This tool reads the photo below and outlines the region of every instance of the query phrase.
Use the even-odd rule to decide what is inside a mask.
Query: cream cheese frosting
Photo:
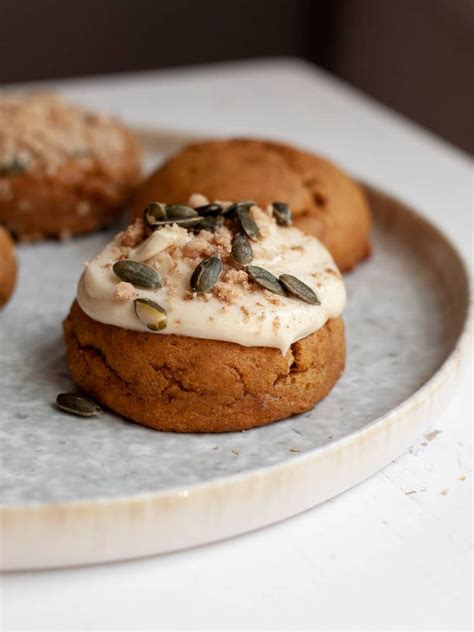
[[[172,334],[232,342],[240,345],[278,348],[285,354],[293,343],[317,331],[330,319],[341,315],[347,299],[344,282],[328,250],[316,239],[295,228],[278,225],[271,215],[271,209],[263,210],[255,206],[249,209],[261,232],[261,240],[252,243],[253,253],[252,265],[259,266],[279,277],[282,273],[293,275],[313,289],[321,305],[309,304],[290,295],[282,296],[269,292],[251,280],[246,271],[234,263],[231,253],[232,231],[224,225],[214,233],[203,231],[197,234],[173,224],[161,228],[142,240],[143,224],[141,219],[118,236],[94,260],[87,264],[79,282],[77,299],[82,310],[94,320],[134,331],[153,333],[136,317],[134,298],[151,299],[165,309],[167,314],[166,328],[154,333],[161,335]],[[113,271],[113,264],[120,259],[130,259],[150,265],[156,269],[164,280],[164,287],[157,289],[141,289],[120,281]],[[190,289],[190,278],[198,263],[205,258],[215,254],[222,258],[223,271],[219,281],[207,294],[197,294]]]

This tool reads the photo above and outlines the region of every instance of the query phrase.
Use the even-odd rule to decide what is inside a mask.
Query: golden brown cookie
[[[200,192],[212,200],[252,199],[261,206],[276,201],[287,202],[294,213],[296,226],[321,240],[331,252],[339,268],[345,272],[370,254],[371,216],[367,200],[360,186],[342,171],[325,159],[284,144],[259,140],[234,139],[230,140],[204,142],[188,146],[152,174],[139,189],[134,205],[134,216],[140,216],[145,206],[153,200],[165,202],[185,202],[194,192]]]
[[[83,391],[123,416],[155,429],[180,432],[221,432],[251,428],[306,411],[328,394],[342,373],[345,358],[344,326],[341,318],[328,321],[321,329],[292,345],[286,356],[277,349],[265,347],[244,347],[234,343],[172,335],[161,335],[138,332],[100,323],[87,316],[75,301],[64,324],[69,367],[74,380]]]
[[[17,266],[14,248],[14,244],[9,234],[4,228],[0,226],[0,307],[3,307],[9,299],[15,287],[17,272]]]
[[[114,119],[64,103],[59,97],[49,94],[0,97],[0,220],[19,240],[27,240],[87,233],[111,223],[119,216],[135,191],[140,179],[140,149],[134,136]]]

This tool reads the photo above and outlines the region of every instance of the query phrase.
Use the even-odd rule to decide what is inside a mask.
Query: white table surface
[[[50,571],[14,573],[2,576],[1,622],[4,629],[64,630],[69,629],[371,629],[469,629],[471,618],[471,475],[472,365],[470,361],[449,408],[432,420],[435,431],[374,477],[325,504],[282,523],[224,542],[154,558],[99,566]],[[217,135],[251,134],[290,140],[327,155],[355,174],[410,202],[446,231],[472,265],[472,170],[467,156],[310,65],[294,60],[273,60],[53,83],[66,95],[98,109],[117,113],[130,123]]]

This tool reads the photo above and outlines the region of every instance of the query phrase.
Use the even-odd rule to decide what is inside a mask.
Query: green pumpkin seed
[[[213,233],[224,224],[224,217],[220,216],[215,217],[211,216],[207,216],[202,219],[198,227],[199,230],[206,230]]]
[[[165,206],[157,202],[152,202],[145,208],[144,213],[144,219],[146,224],[151,227],[154,227],[158,222],[166,219],[166,213]]]
[[[236,211],[237,218],[245,234],[252,240],[256,241],[260,239],[261,235],[258,227],[256,223],[251,216],[246,208],[240,207]]]
[[[299,299],[311,304],[320,305],[320,301],[314,291],[307,285],[294,276],[288,274],[284,274],[279,277],[279,280],[288,292]]]
[[[288,226],[292,224],[293,218],[292,213],[289,207],[286,203],[280,202],[273,202],[271,206],[272,206],[272,213],[278,225]]]
[[[281,295],[286,296],[286,293],[284,288],[276,276],[264,269],[260,267],[256,266],[248,266],[247,271],[251,278],[257,283],[266,289],[274,293]]]
[[[196,216],[187,218],[179,219],[168,219],[157,221],[151,228],[157,229],[164,226],[175,224],[181,227],[186,228],[191,228],[196,226],[200,224],[203,219],[201,216]]]
[[[5,164],[0,165],[0,176],[11,176],[16,175],[22,172],[26,169],[26,164],[21,160],[16,158]]]
[[[195,292],[202,293],[208,292],[215,284],[218,280],[222,270],[222,262],[218,256],[212,256],[205,259],[198,264],[191,277],[190,282],[191,287]]]
[[[243,200],[245,201],[234,202],[236,203],[230,204],[224,211],[223,209],[223,214],[227,215],[231,215],[236,214],[239,209],[247,210],[251,208],[256,203],[253,201],[247,201]]]
[[[95,416],[103,412],[101,408],[94,401],[73,393],[62,393],[57,396],[56,402],[58,407],[62,410],[71,414],[84,417],[90,417]]]
[[[246,236],[242,234],[238,234],[233,238],[231,247],[233,259],[238,263],[242,265],[246,265],[250,264],[253,258],[253,252],[252,247],[249,241]]]
[[[139,320],[151,331],[158,331],[164,329],[167,324],[167,315],[165,309],[163,308],[157,303],[149,299],[143,298],[138,298],[134,300],[135,312]]]
[[[171,204],[165,206],[166,215],[166,219],[174,221],[177,220],[183,220],[191,218],[198,216],[197,211],[193,208],[189,206],[180,204]]]
[[[157,289],[162,288],[164,284],[160,275],[155,269],[148,265],[137,261],[129,260],[119,260],[113,266],[113,271],[118,278],[122,281],[130,283],[135,287],[149,289]]]
[[[223,207],[218,204],[213,203],[211,204],[204,205],[195,208],[195,211],[200,215],[204,217],[211,216],[216,216],[220,215],[223,211]]]

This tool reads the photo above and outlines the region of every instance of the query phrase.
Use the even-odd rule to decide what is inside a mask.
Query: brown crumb
[[[202,236],[202,232],[207,232],[210,236],[210,241],[214,244],[222,249],[222,252],[230,253],[231,249],[232,235],[231,231],[225,226],[221,226],[215,233],[208,233],[208,231],[202,231],[201,234]]]
[[[448,488],[444,488],[441,492],[442,495],[447,495],[449,491]]]
[[[222,302],[222,303],[229,304],[233,303],[242,293],[241,289],[236,286],[221,282],[217,282],[212,289],[212,295]]]
[[[137,293],[134,287],[131,283],[123,282],[119,282],[116,286],[114,292],[114,298],[119,302],[126,302],[133,299],[137,297]]]
[[[241,305],[240,310],[244,315],[244,318],[246,321],[249,320],[251,312],[250,311],[247,307]]]
[[[342,278],[342,276],[339,271],[333,268],[326,267],[324,270],[325,273],[330,274],[336,277],[337,278]]]
[[[122,246],[133,247],[137,246],[144,239],[145,233],[145,227],[143,219],[139,218],[135,220],[135,222],[129,225],[120,235],[120,242],[119,242]]]
[[[276,335],[281,326],[280,319],[278,316],[275,316],[272,322],[272,330]]]
[[[188,257],[192,259],[199,258],[205,258],[210,256],[214,254],[214,249],[208,241],[199,236],[198,236],[185,245],[182,250],[183,256]]]
[[[277,306],[281,306],[283,304],[280,300],[275,294],[268,290],[264,289],[263,291],[268,301],[273,305]]]
[[[290,452],[299,453],[300,451],[300,449],[298,448],[290,448],[288,449]]]
[[[269,225],[275,220],[271,219],[266,212],[259,207],[254,204],[249,210],[252,217],[257,224],[262,237],[268,237],[270,233]]]
[[[248,276],[247,272],[243,270],[239,270],[231,268],[225,272],[222,277],[222,280],[226,282],[226,283],[242,285],[246,290],[249,284],[248,281]]]

